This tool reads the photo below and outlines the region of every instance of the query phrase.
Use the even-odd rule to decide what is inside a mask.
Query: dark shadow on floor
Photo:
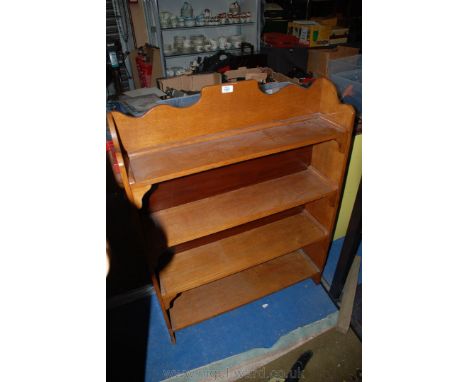
[[[107,381],[127,381],[137,382],[144,381],[150,309],[150,298],[143,298],[129,304],[119,306],[119,299],[123,301],[132,293],[151,284],[151,280],[148,263],[157,266],[161,257],[167,256],[167,241],[164,232],[154,224],[144,208],[138,210],[127,199],[123,190],[116,184],[108,158],[107,165],[106,236],[110,250],[110,267],[106,282],[107,290]],[[109,304],[110,298],[113,303]]]

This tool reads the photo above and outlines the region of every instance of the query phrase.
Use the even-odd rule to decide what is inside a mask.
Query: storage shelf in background
[[[162,226],[167,238],[167,245],[170,247],[256,220],[325,197],[336,191],[336,187],[330,183],[312,168],[278,178],[263,182],[195,201],[155,212],[151,215],[157,224]]]
[[[265,126],[252,126],[247,129],[240,129],[233,131],[235,135],[215,134],[193,138],[185,142],[180,142],[176,145],[167,144],[158,146],[152,149],[130,155],[130,165],[135,182],[142,184],[152,184],[195,173],[259,157],[340,138],[343,132],[333,123],[317,113],[300,119],[293,118]]]
[[[215,54],[221,51],[228,52],[239,52],[242,50],[239,48],[234,48],[230,49],[226,49],[222,50],[219,49],[211,51],[198,52],[186,53],[168,54],[164,54],[165,59],[185,56],[191,56],[200,55],[211,54]]]
[[[227,277],[185,292],[175,299],[173,306],[170,310],[170,316],[173,330],[179,330],[207,319],[236,308],[309,278],[316,278],[320,276],[319,269],[302,250],[293,252]]]
[[[174,257],[160,272],[161,289],[163,290],[163,298],[168,306],[171,299],[175,297],[178,293],[186,291],[228,276],[294,251],[312,243],[325,239],[328,233],[306,210],[295,215],[287,217],[223,239],[178,253]]]
[[[209,28],[217,28],[237,26],[252,25],[257,24],[254,22],[246,22],[244,23],[231,23],[227,24],[209,25],[197,26],[197,25],[190,27],[187,26],[179,27],[161,28],[162,31],[181,30],[188,29]]]

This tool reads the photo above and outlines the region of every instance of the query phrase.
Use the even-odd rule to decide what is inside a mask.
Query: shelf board
[[[196,137],[173,144],[162,145],[146,150],[129,154],[130,166],[134,179],[130,181],[143,185],[148,185],[239,162],[335,139],[339,140],[343,133],[335,124],[322,117],[318,112],[311,115],[278,121],[272,124],[236,129],[230,131]]]
[[[171,323],[174,330],[179,330],[236,308],[309,278],[313,278],[317,283],[320,276],[319,270],[306,254],[301,251],[296,251],[224,278],[183,293],[174,301],[174,305],[170,310]]]
[[[163,298],[166,304],[179,293],[195,288],[268,261],[301,248],[307,245],[326,238],[327,232],[307,211],[264,225],[217,241],[178,253],[174,257],[170,262],[160,273],[160,282],[164,291]]]
[[[183,27],[179,27],[161,28],[161,31],[181,30],[188,29],[195,29],[214,28],[218,28],[238,26],[251,25],[255,24],[255,22],[244,22],[242,23],[231,23],[227,24],[209,25],[197,26],[197,25],[190,27],[185,26]]]
[[[230,49],[223,49],[225,50],[216,49],[218,50],[200,52],[182,53],[172,54],[168,55],[164,54],[165,59],[185,56],[195,56],[207,54],[215,54],[221,51],[228,52],[239,52],[242,50],[239,48],[232,48]]]
[[[169,248],[170,247],[256,220],[324,197],[336,191],[336,187],[330,183],[311,167],[306,170],[220,194],[155,212],[151,215],[157,224],[161,225],[166,235]]]

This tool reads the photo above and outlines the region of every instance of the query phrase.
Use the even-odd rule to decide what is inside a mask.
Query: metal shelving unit
[[[173,30],[180,30],[191,29],[204,28],[202,29],[209,28],[214,28],[227,27],[238,26],[253,25],[257,23],[253,22],[246,22],[244,23],[229,23],[225,24],[209,25],[199,26],[185,27],[178,27],[162,28],[162,31]]]
[[[128,70],[131,66],[129,59],[125,53],[134,49],[134,38],[132,30],[130,26],[130,18],[128,5],[125,1],[119,0],[106,0],[106,43],[111,43],[115,41],[119,41],[121,45],[121,51],[118,52],[117,56],[119,63],[119,68],[122,90],[123,91],[134,89],[134,84],[131,75]]]
[[[239,52],[242,50],[239,48],[234,48],[232,49],[226,49],[222,50],[218,49],[213,51],[197,52],[184,53],[180,53],[168,55],[165,55],[165,58],[179,57],[182,56],[196,56],[210,54],[214,54],[221,51],[228,52]]]
[[[254,46],[254,50],[258,52],[260,45],[260,0],[240,0],[241,11],[250,11],[252,16],[252,21],[241,23],[235,23],[186,27],[162,28],[159,19],[159,13],[163,11],[167,11],[178,15],[185,0],[176,1],[172,0],[143,0],[145,15],[147,26],[149,43],[154,46],[159,46],[161,53],[161,63],[164,75],[168,67],[177,66],[188,67],[190,62],[197,57],[216,53],[219,49],[214,51],[210,51],[172,54],[168,55],[164,54],[164,43],[171,43],[175,33],[179,32],[189,37],[190,31],[201,32],[209,38],[216,38],[223,35],[227,37],[231,35],[241,34],[246,36],[246,42],[250,43]],[[227,12],[230,4],[233,0],[226,0],[222,1],[218,0],[192,0],[191,3],[194,11],[194,15],[198,14],[206,8],[210,9],[214,15],[221,12]],[[241,52],[241,49],[235,48],[231,48],[223,51],[230,52]]]

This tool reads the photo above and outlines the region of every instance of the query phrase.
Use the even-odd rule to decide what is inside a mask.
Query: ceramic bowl
[[[184,24],[187,27],[191,27],[195,26],[195,20],[193,19],[185,19]]]
[[[172,49],[172,45],[170,44],[164,44],[164,46],[163,50],[165,55],[168,55],[172,54],[173,50]]]
[[[160,11],[160,19],[161,21],[165,20],[169,20],[170,19],[172,15],[171,13],[166,11],[162,11],[161,13]]]

